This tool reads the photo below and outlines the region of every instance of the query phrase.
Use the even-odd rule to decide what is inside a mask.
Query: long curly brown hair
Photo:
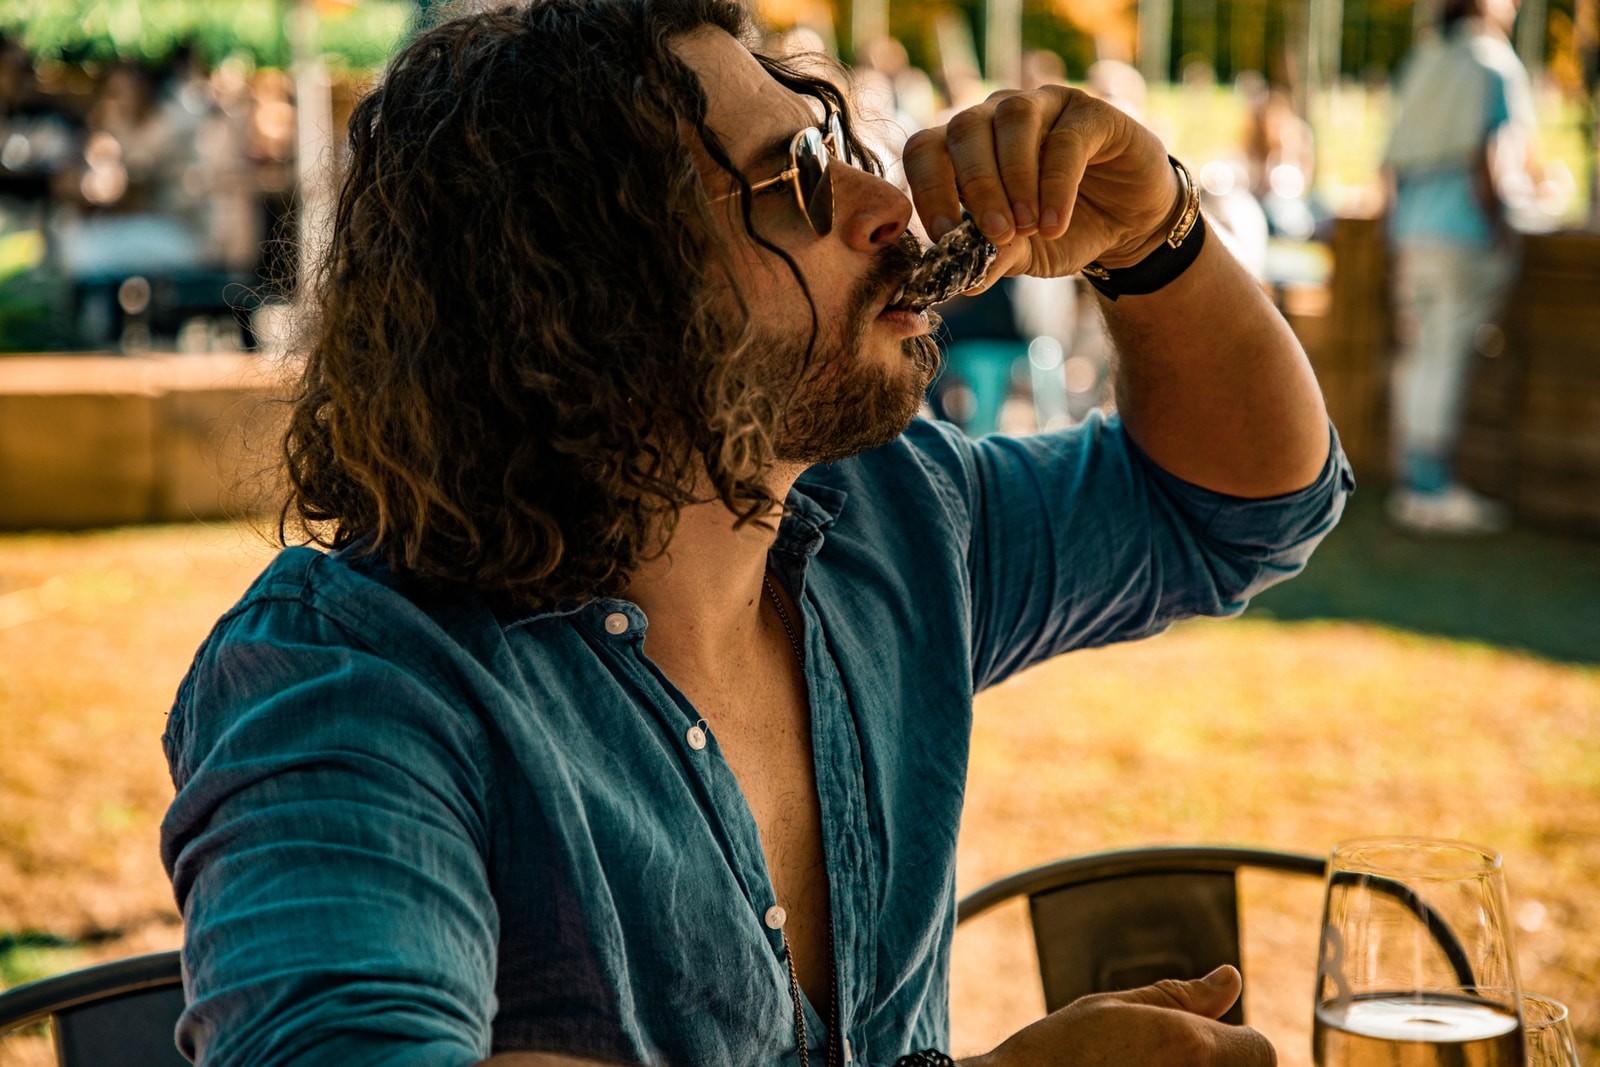
[[[358,103],[350,120],[348,161],[327,253],[314,280],[305,361],[284,442],[290,489],[279,520],[279,540],[366,551],[425,582],[464,583],[527,611],[622,592],[641,561],[660,551],[700,476],[742,522],[759,521],[775,503],[762,483],[772,467],[777,398],[805,375],[815,355],[817,326],[791,384],[749,373],[750,315],[741,298],[737,316],[713,300],[713,286],[735,276],[729,248],[719,238],[685,130],[696,133],[710,157],[749,190],[706,122],[707,98],[695,74],[669,47],[676,37],[708,25],[749,43],[753,32],[742,7],[727,0],[537,0],[443,23],[420,34],[395,57],[377,88]],[[774,79],[847,115],[842,90],[818,73],[758,56]],[[811,301],[795,261],[753,231],[745,195],[745,228],[757,242],[783,259]],[[876,172],[879,166],[852,132],[851,147]]]

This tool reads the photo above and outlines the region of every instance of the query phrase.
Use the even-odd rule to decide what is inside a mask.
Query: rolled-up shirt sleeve
[[[974,688],[979,690],[1039,661],[1062,652],[1154,635],[1183,618],[1239,614],[1252,596],[1301,570],[1318,543],[1336,524],[1355,481],[1331,426],[1329,456],[1316,481],[1299,491],[1268,499],[1242,499],[1210,491],[1168,474],[1138,448],[1115,418],[1094,417],[1077,427],[1024,437],[992,436],[969,442],[942,428],[926,453],[948,478],[954,502],[971,530],[967,556],[972,616]]]
[[[474,1063],[489,1055],[498,921],[486,871],[483,738],[474,718],[441,697],[436,681],[380,658],[336,623],[295,600],[264,600],[220,624],[179,693],[164,741],[178,792],[162,828],[162,852],[187,928],[184,963],[189,1004],[178,1025],[178,1045],[195,1062],[206,1065],[369,1064],[450,1066]]]

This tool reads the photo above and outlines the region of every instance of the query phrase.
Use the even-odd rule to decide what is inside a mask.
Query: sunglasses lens
[[[828,135],[833,147],[833,155],[842,162],[852,165],[857,165],[845,136],[839,112],[834,112],[829,115],[828,126]]]
[[[821,132],[814,128],[803,130],[795,151],[796,180],[801,204],[813,229],[819,236],[826,235],[831,229],[833,218],[832,183],[828,168],[828,154]]]

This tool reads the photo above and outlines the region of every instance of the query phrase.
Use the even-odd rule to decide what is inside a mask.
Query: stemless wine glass
[[[1528,993],[1516,994],[1513,990],[1478,987],[1474,988],[1460,987],[1452,991],[1468,997],[1501,1003],[1520,1000],[1523,1025],[1522,1030],[1527,1059],[1526,1067],[1581,1067],[1566,1005],[1549,997]]]
[[[1524,1035],[1527,1053],[1527,1067],[1580,1067],[1575,1038],[1570,1024],[1566,1004],[1548,997],[1532,994],[1523,994],[1521,1000]]]
[[[1325,1067],[1525,1067],[1518,983],[1501,859],[1497,852],[1464,842],[1417,838],[1367,838],[1337,844],[1328,861],[1313,1035],[1314,1063]]]

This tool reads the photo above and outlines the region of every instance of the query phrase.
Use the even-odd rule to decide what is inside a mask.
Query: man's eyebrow
[[[795,131],[791,130],[777,135],[761,148],[757,152],[742,169],[752,182],[767,177],[762,171],[779,163],[788,164],[790,146],[794,139]]]

